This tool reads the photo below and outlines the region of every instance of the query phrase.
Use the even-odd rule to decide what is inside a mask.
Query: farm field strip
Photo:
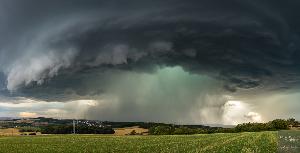
[[[212,145],[211,145],[204,147],[206,148],[204,148],[200,150],[204,152],[207,151],[212,150],[219,147],[220,146],[224,146],[224,145],[237,140],[242,138],[248,135],[247,133],[242,133],[244,134],[240,134],[239,136],[232,137],[228,139],[225,139],[225,141],[218,139],[218,142],[220,142]]]
[[[172,140],[172,142],[165,141],[163,142],[162,143],[160,139],[158,139],[157,143],[149,143],[143,146],[142,148],[147,149],[148,147],[153,148],[157,148],[161,147],[166,149],[164,150],[172,150],[170,149],[177,150],[181,150],[183,145],[184,146],[185,146],[184,150],[186,151],[188,150],[190,151],[195,150],[199,150],[199,148],[206,146],[212,143],[217,139],[219,140],[226,139],[227,139],[233,136],[228,135],[217,134],[213,135],[198,135],[194,138],[190,137],[187,141],[186,136],[170,136],[170,137]],[[165,147],[162,147],[163,146]],[[188,149],[185,149],[186,148]]]
[[[56,135],[38,136],[0,137],[0,153],[4,152],[17,153],[40,152],[46,153],[65,152],[65,153],[72,152],[118,152],[122,153],[131,152],[139,152],[143,153],[150,152],[154,153],[157,152],[163,153],[176,152],[180,153],[185,152],[260,152],[276,152],[277,146],[277,132],[255,132],[251,133],[239,133],[217,134],[187,135],[148,136],[118,136],[96,135]]]
[[[277,139],[277,137],[276,133],[272,132],[257,132],[259,133],[254,133],[248,134],[244,136],[239,138],[240,139],[235,139],[235,141],[227,141],[226,143],[218,145],[215,145],[218,147],[216,147],[206,151],[208,152],[255,152],[270,153],[278,151],[277,150],[277,141],[273,141],[269,138],[276,137]]]

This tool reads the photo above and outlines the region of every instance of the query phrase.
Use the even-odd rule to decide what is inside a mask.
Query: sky
[[[0,117],[32,117],[79,118],[115,121],[145,121],[184,124],[236,124],[246,122],[266,122],[273,119],[294,117],[300,119],[300,52],[300,2],[296,0],[242,0],[153,0],[149,1],[133,0],[68,0],[64,1],[58,0],[0,0]]]

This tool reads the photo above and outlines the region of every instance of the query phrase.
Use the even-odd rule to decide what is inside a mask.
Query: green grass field
[[[177,153],[190,152],[234,152],[238,153],[243,152],[260,152],[265,153],[277,151],[277,147],[278,139],[277,132],[258,132],[256,133],[241,133],[219,134],[188,135],[153,136],[116,136],[94,135],[59,135],[37,136],[27,136],[5,137],[0,137],[0,152],[15,153],[15,152],[22,153],[36,152],[47,153],[51,153],[58,152],[62,153],[73,152],[84,152],[88,153],[93,152],[101,152],[105,153],[112,152],[117,152],[121,153],[130,152],[142,152],[149,153],[161,152],[168,153],[179,152]]]

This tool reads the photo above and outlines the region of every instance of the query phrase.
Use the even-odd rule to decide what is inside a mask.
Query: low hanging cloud
[[[47,78],[51,78],[56,75],[57,75],[59,70],[70,66],[75,53],[70,48],[69,52],[68,50],[64,50],[64,53],[57,53],[49,52],[48,54],[44,54],[36,58],[26,59],[26,58],[16,62],[10,71],[7,77],[7,89],[12,91],[17,89],[21,86],[26,86],[33,82],[35,82],[39,85],[43,84],[43,83]]]
[[[89,1],[75,0],[71,2],[29,0],[25,2],[12,1],[0,1],[0,96],[8,98],[25,97],[39,100],[64,102],[72,100],[89,99],[100,99],[101,95],[116,95],[126,105],[138,100],[138,94],[132,93],[135,97],[129,97],[121,94],[128,89],[116,92],[111,90],[114,86],[124,89],[116,83],[122,83],[128,76],[137,74],[141,77],[148,74],[159,75],[160,70],[170,67],[181,67],[186,73],[200,77],[207,76],[214,85],[210,91],[200,90],[209,95],[216,95],[221,96],[227,94],[238,96],[240,94],[250,96],[246,93],[277,92],[298,90],[300,78],[299,30],[300,22],[297,14],[300,3],[296,0],[290,0],[290,2],[249,0],[242,1],[232,0],[190,0],[186,1],[174,0],[161,1],[157,0],[147,2],[135,0],[128,2],[115,0],[109,1]],[[213,103],[218,103],[217,115],[213,120],[222,120],[219,109],[224,106],[224,102],[216,102],[206,103],[210,98],[205,98],[199,103],[209,106],[206,110],[214,109]],[[192,90],[182,90],[191,92],[196,95],[188,95],[193,98],[191,106],[199,105],[196,101],[197,93]],[[137,90],[141,88],[142,82],[133,87]],[[254,119],[251,114],[244,114],[242,116]],[[202,116],[207,116],[205,109],[201,109]],[[176,103],[186,103],[186,101],[180,98]],[[171,91],[174,96],[181,89]],[[163,101],[167,97],[152,100]],[[188,108],[184,111],[198,111]],[[145,103],[156,103],[151,101],[145,100]],[[138,104],[132,106],[138,108]]]

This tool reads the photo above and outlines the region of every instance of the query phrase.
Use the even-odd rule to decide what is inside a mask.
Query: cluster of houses
[[[21,118],[17,119],[10,119],[0,120],[0,128],[5,127],[16,127],[25,125],[30,126],[45,126],[49,125],[49,122],[45,121],[42,121],[41,118]]]
[[[103,122],[90,120],[80,119],[82,120],[63,119],[57,119],[51,118],[39,117],[37,118],[20,118],[14,119],[10,118],[0,119],[0,128],[10,128],[24,126],[38,127],[52,125],[60,125],[73,124],[74,121],[77,125],[82,125],[93,126],[104,127],[108,125],[104,125]]]

